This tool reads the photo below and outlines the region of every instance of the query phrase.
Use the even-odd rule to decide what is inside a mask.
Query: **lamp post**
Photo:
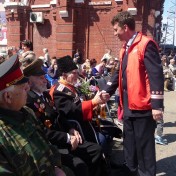
[[[165,54],[166,43],[167,29],[168,25],[168,21],[167,19],[167,24],[163,24],[163,31],[165,31],[164,43],[164,47],[163,51]]]
[[[174,14],[174,24],[173,37],[173,50],[174,52],[175,44],[175,11]]]

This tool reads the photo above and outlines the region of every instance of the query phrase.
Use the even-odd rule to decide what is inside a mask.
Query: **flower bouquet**
[[[83,81],[82,82],[78,82],[75,86],[80,94],[81,95],[85,96],[85,99],[88,100],[92,99],[95,95],[95,94],[98,90],[98,87],[96,86],[90,85],[89,82]]]

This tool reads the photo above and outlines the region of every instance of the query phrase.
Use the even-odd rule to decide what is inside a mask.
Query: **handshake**
[[[110,98],[109,92],[108,94],[106,91],[102,90],[103,91],[98,91],[95,96],[92,100],[92,102],[93,106],[97,106],[97,105],[106,103]]]

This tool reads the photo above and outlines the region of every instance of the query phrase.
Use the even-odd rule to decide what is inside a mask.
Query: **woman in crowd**
[[[20,58],[20,63],[21,61],[22,65],[26,66],[24,65],[29,64],[27,63],[31,61],[29,60],[34,60],[32,59],[36,57],[36,56],[34,52],[33,51],[33,45],[31,41],[29,40],[24,40],[20,43],[22,44],[22,48],[23,52]]]
[[[98,77],[99,77],[104,73],[104,69],[107,62],[107,59],[102,60],[98,65],[97,65],[93,68],[92,69],[92,75]]]

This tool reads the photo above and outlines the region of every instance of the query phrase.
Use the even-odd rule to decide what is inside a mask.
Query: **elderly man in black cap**
[[[23,74],[20,68],[20,64],[17,55],[14,55],[6,61],[0,64],[0,127],[1,125],[0,134],[0,175],[8,175],[31,176],[41,175],[60,176],[66,176],[64,172],[60,168],[60,156],[56,149],[50,145],[47,139],[45,139],[40,126],[39,125],[33,112],[30,108],[25,107],[27,96],[27,92],[29,89],[28,80]]]
[[[80,96],[81,96],[79,91],[75,86],[78,80],[78,73],[76,64],[75,64],[70,56],[66,56],[57,60],[58,66],[58,73],[61,77],[57,84],[50,89],[50,94],[54,101],[57,111],[61,117],[65,117],[65,119],[74,119],[78,121],[81,125],[86,139],[92,142],[93,136],[91,132],[92,127],[90,127],[90,122],[92,121],[93,117],[93,110],[97,105],[105,103],[109,98],[109,94],[105,92],[97,92],[93,99],[85,101],[81,101]],[[99,120],[99,122],[104,123],[101,125],[106,127],[101,127],[102,130],[104,134],[106,133],[107,136],[111,138],[112,137],[120,137],[121,131],[119,128],[112,123],[108,121],[104,120],[103,121]],[[108,148],[108,146],[105,135],[102,135],[102,133],[97,132],[97,134],[98,142],[102,145],[104,154],[108,154],[107,146]]]
[[[57,111],[62,116],[63,116],[68,119],[71,117],[74,119],[76,119],[80,122],[84,120],[85,121],[91,121],[93,116],[93,108],[100,104],[102,104],[109,100],[109,94],[105,92],[97,92],[97,93],[93,99],[86,101],[82,101],[81,103],[77,90],[75,86],[78,80],[78,73],[76,64],[75,64],[70,56],[65,56],[57,60],[58,66],[58,73],[60,77],[60,80],[59,80],[57,85],[53,86],[50,91],[50,94],[54,101]]]
[[[55,108],[50,96],[47,90],[47,82],[45,78],[45,74],[42,68],[42,60],[39,59],[35,60],[24,68],[24,73],[29,79],[30,90],[28,93],[27,107],[28,106],[33,109],[35,113],[39,120],[41,120],[44,125],[44,130],[48,139],[49,139],[52,144],[56,145],[60,149],[68,149],[68,153],[61,153],[61,160],[63,164],[71,168],[74,172],[76,176],[81,176],[96,175],[98,172],[99,165],[101,161],[101,148],[98,144],[90,142],[82,141],[82,137],[80,135],[78,131],[71,127],[66,118],[58,115]]]

